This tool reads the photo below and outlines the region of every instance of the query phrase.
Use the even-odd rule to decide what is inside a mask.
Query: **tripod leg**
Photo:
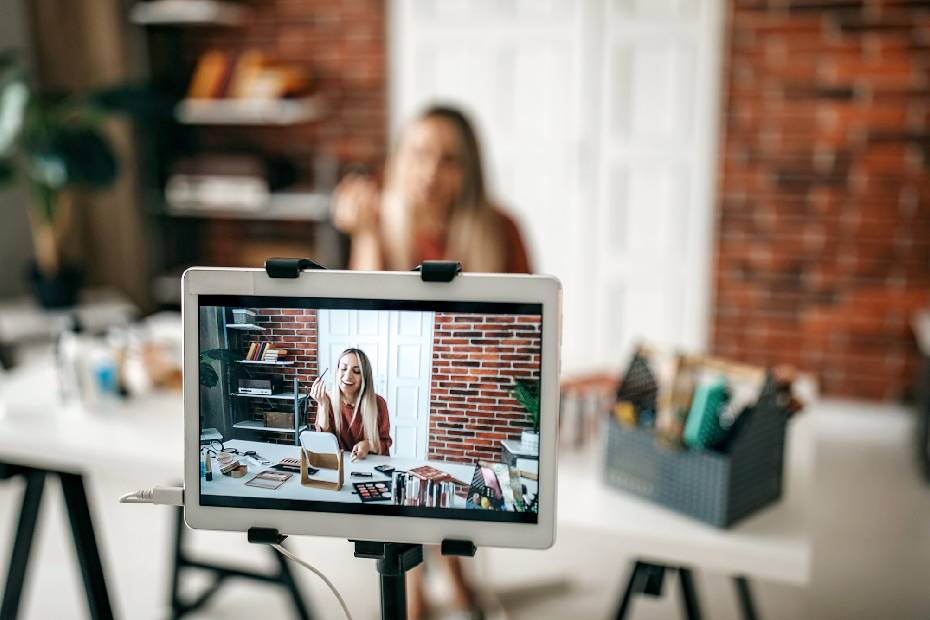
[[[89,505],[84,486],[83,479],[80,475],[61,472],[59,476],[67,508],[76,550],[82,573],[86,595],[93,620],[112,620],[113,615],[100,556],[94,531]]]
[[[26,482],[15,538],[5,585],[2,603],[0,607],[0,618],[13,619],[17,617],[22,593],[24,587],[30,554],[39,512],[44,485],[45,473],[40,470],[27,470],[24,475]]]

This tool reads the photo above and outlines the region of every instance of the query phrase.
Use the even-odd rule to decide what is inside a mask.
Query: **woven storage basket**
[[[775,501],[781,496],[787,412],[777,405],[776,385],[769,378],[755,407],[742,413],[745,418],[723,452],[708,450],[674,450],[659,444],[652,429],[636,428],[622,425],[610,416],[605,480],[611,485],[718,527],[726,527]]]

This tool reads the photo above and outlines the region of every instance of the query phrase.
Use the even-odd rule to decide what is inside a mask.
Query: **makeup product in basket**
[[[721,417],[730,397],[726,380],[721,377],[715,377],[702,382],[695,391],[692,405],[683,434],[684,444],[690,448],[699,449],[708,449],[719,443],[724,436],[725,431],[721,424]]]
[[[454,478],[451,474],[448,473],[435,468],[429,465],[425,465],[408,470],[410,471],[408,473],[423,481],[429,480],[442,481],[452,481],[464,486],[468,485],[467,484]]]
[[[380,501],[387,501],[392,499],[391,489],[389,483],[385,481],[377,482],[361,482],[353,483],[353,486],[361,501],[364,503]]]

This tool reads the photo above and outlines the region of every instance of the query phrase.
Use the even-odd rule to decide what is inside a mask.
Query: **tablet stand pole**
[[[381,602],[381,620],[405,620],[407,607],[406,602],[406,585],[405,576],[407,571],[421,563],[423,559],[423,545],[419,544],[361,541],[355,540],[355,557],[373,559],[377,559],[377,568],[380,578]],[[477,548],[469,541],[443,540],[441,547],[441,554],[473,557]]]

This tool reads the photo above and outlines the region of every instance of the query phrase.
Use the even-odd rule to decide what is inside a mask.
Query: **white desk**
[[[558,525],[587,529],[615,538],[637,556],[668,565],[683,565],[702,570],[804,586],[810,582],[811,550],[809,518],[812,499],[809,482],[813,469],[813,420],[803,415],[790,423],[787,446],[785,496],[779,503],[760,512],[728,530],[716,529],[610,488],[601,482],[603,466],[602,447],[584,453],[562,452],[559,464]],[[93,475],[114,467],[138,472],[138,488],[182,478],[182,420],[180,395],[170,394],[115,405],[111,411],[87,412],[61,406],[57,401],[57,383],[50,356],[35,358],[7,375],[0,375],[0,461]],[[374,465],[374,460],[360,462],[367,468]]]

